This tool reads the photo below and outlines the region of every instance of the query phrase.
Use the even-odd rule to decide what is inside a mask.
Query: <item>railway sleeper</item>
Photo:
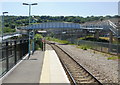
[[[72,69],[74,72],[79,73],[84,73],[86,72],[82,69],[77,69],[76,68]]]
[[[84,84],[85,85],[89,83],[89,85],[97,85],[97,82],[87,81],[82,81],[84,82],[80,82],[80,84]],[[98,83],[98,85],[99,85],[99,84]]]
[[[91,80],[85,79],[84,79],[75,80],[78,82],[81,83],[95,83],[95,80]]]
[[[90,77],[79,76],[74,78],[78,79],[83,80],[85,79],[90,80],[94,78]]]
[[[87,77],[91,76],[87,73],[85,71],[84,73],[78,72],[79,73],[69,71],[71,72],[71,74],[75,75],[79,76],[78,75],[86,77]]]

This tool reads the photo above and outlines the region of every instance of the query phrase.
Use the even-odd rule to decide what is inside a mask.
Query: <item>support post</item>
[[[109,33],[109,43],[113,43],[113,34],[111,30]]]
[[[35,34],[35,30],[33,28],[33,41],[32,45],[33,43],[32,48],[32,52],[33,50],[32,55],[34,53],[35,49],[35,42],[34,38]]]
[[[9,60],[8,51],[9,47],[8,46],[8,42],[6,42],[6,71],[10,70],[9,69]]]
[[[87,37],[87,29],[84,30],[85,34],[84,33],[85,37],[86,39]]]
[[[99,40],[99,30],[96,30],[96,39]]]
[[[99,39],[99,30],[95,30],[94,39],[95,37],[98,41]]]
[[[15,65],[17,62],[17,60],[16,49],[17,51],[16,46],[16,40],[14,43],[14,58],[15,56],[14,60],[15,58]]]
[[[111,30],[109,33],[109,50],[107,51],[111,52],[112,50],[112,46],[113,38],[113,34]]]
[[[22,61],[22,40],[20,40],[20,48],[19,46],[20,50],[19,49],[20,52],[20,58]]]
[[[30,48],[31,50],[30,45],[30,29],[29,31],[29,38],[28,43],[29,41],[28,47],[29,58],[28,56],[29,59],[31,52]]]

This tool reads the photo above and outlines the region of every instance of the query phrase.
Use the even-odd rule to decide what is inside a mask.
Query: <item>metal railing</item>
[[[110,26],[110,30],[116,34],[118,35],[118,32],[117,25],[116,25],[112,22],[109,20],[108,21],[111,27],[112,26],[111,28]]]
[[[2,43],[2,47],[0,49],[0,54],[2,54],[0,57],[0,69],[1,67],[0,72],[0,77],[1,77],[6,73],[15,65],[20,61],[23,57],[24,56],[28,53],[28,40],[27,39],[23,39],[21,40],[5,41]]]
[[[27,35],[27,33],[23,32],[13,32],[9,33],[4,33],[4,36],[11,36],[17,34],[22,34],[20,35],[25,34]],[[0,37],[2,36],[1,34]]]
[[[109,43],[97,42],[90,41],[80,40],[75,40],[71,39],[73,40],[69,42],[73,43],[71,44],[84,45],[90,47],[92,49],[103,52],[112,54],[120,56],[120,44],[113,44]]]

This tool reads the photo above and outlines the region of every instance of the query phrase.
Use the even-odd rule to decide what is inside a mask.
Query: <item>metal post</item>
[[[14,55],[15,59],[14,57],[15,61],[15,65],[17,62],[17,56],[16,52],[17,54],[16,49],[16,40],[14,43]]]
[[[109,47],[108,52],[111,53],[112,52],[112,48],[113,38],[113,34],[110,30],[109,35]]]
[[[30,21],[31,19],[31,5],[37,5],[37,3],[30,4],[24,3],[22,4],[25,5],[29,5],[29,25],[31,25]],[[28,46],[29,50],[28,48],[29,57],[27,58],[29,58],[31,53],[30,50],[31,52],[30,47],[30,30],[28,31],[29,35],[29,46],[28,44],[29,48]]]
[[[29,3],[29,24],[30,26],[30,22],[31,16],[30,18],[31,14],[31,5]],[[29,32],[29,51],[28,49],[29,53],[29,57],[31,53],[30,50],[30,29]]]
[[[3,40],[4,29],[3,31],[4,28],[4,14],[9,13],[7,12],[3,12],[2,21],[2,42]]]
[[[30,57],[30,30],[27,32],[29,32],[29,36],[28,45],[28,52]]]
[[[33,29],[33,34],[32,39],[33,37],[32,48],[32,55],[34,53],[35,49],[35,38],[34,40],[35,33],[35,29]],[[34,20],[34,15],[33,18]]]
[[[30,25],[31,13],[31,4],[29,4],[29,25]]]
[[[34,38],[35,34],[35,30],[33,28],[33,52],[34,54],[35,46],[35,42]]]
[[[119,38],[118,40],[119,35],[117,33],[117,55],[119,55]],[[118,30],[117,31],[118,33]]]
[[[20,40],[19,48],[20,50],[19,49],[20,55],[20,60],[22,60],[22,56],[23,58],[22,53],[22,40]]]
[[[4,30],[3,32],[4,24],[4,15],[3,13],[2,20],[2,42],[3,40],[3,34]]]
[[[10,70],[9,69],[9,60],[8,51],[9,47],[8,46],[8,42],[6,42],[6,71]]]

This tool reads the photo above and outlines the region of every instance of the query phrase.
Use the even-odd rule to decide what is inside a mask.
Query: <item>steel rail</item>
[[[81,65],[74,59],[64,50],[57,45],[54,44],[54,46],[55,46],[62,51],[68,56],[81,68],[93,78],[99,85],[103,85],[99,80],[95,78],[92,74]],[[60,60],[65,68],[67,68],[67,72],[68,71],[70,78],[71,76],[72,81],[74,81],[75,85],[77,85],[77,84],[74,78],[71,73],[70,73],[68,69],[61,60],[60,58]],[[56,50],[53,46],[52,44],[52,48],[55,50]]]

